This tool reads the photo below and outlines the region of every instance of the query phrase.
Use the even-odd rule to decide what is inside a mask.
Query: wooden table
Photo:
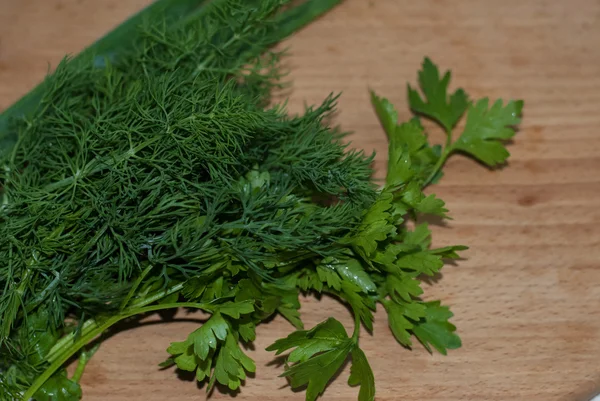
[[[342,91],[337,122],[353,132],[353,145],[378,152],[378,167],[385,166],[385,137],[369,105],[368,86],[390,98],[407,118],[405,84],[414,81],[424,55],[454,72],[454,85],[463,86],[471,95],[525,99],[523,126],[511,147],[510,167],[491,173],[468,159],[457,157],[450,161],[445,179],[434,189],[446,202],[454,219],[447,227],[435,227],[435,244],[465,243],[471,246],[465,260],[444,270],[443,279],[427,289],[427,297],[439,297],[452,306],[464,347],[445,356],[431,355],[418,346],[412,352],[401,348],[394,340],[381,313],[376,316],[375,336],[363,335],[361,342],[375,371],[378,400],[436,401],[469,400],[584,401],[600,389],[600,126],[600,2],[596,0],[420,0],[347,0],[345,4],[287,41],[293,53],[288,60],[294,82],[291,111],[300,111],[304,102],[317,103],[331,91]],[[1,0],[0,5],[0,108],[6,107],[31,88],[65,53],[76,52],[140,8],[150,0]],[[206,396],[190,379],[179,380],[173,371],[156,369],[170,341],[183,339],[198,323],[192,320],[160,325],[149,323],[111,337],[91,362],[82,382],[86,401],[201,400]],[[259,368],[255,378],[248,380],[236,400],[303,400],[304,393],[293,393],[278,376],[282,368],[268,364],[274,356],[263,348],[292,329],[284,320],[278,319],[259,328],[255,351],[251,352]],[[306,300],[303,315],[308,328],[332,314],[351,326],[346,310],[335,303]],[[324,400],[355,400],[358,389],[346,386],[347,368],[325,393]],[[230,399],[231,395],[215,392],[212,399]]]

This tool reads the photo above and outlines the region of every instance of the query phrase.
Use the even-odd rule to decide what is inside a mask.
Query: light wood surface
[[[434,242],[439,245],[459,243],[472,247],[457,266],[447,266],[440,282],[426,289],[428,298],[439,297],[452,307],[464,347],[445,356],[431,355],[418,346],[410,352],[396,344],[381,313],[376,316],[374,337],[364,334],[361,341],[376,376],[377,400],[434,401],[475,400],[585,401],[600,389],[600,123],[600,4],[598,0],[420,0],[350,0],[288,41],[292,54],[287,60],[294,83],[290,110],[299,111],[305,103],[317,103],[331,91],[341,93],[338,122],[353,132],[353,145],[378,152],[378,167],[385,166],[385,138],[369,105],[368,86],[390,98],[407,118],[405,84],[414,81],[424,55],[454,72],[454,85],[463,86],[471,95],[525,99],[524,124],[510,148],[512,155],[508,168],[493,173],[464,158],[456,157],[449,162],[446,177],[434,190],[447,204],[454,220],[445,227],[434,227]],[[36,84],[65,53],[77,52],[150,1],[141,0],[0,0],[0,109],[8,106]],[[83,379],[84,401],[205,400],[205,392],[189,379],[179,380],[173,370],[158,370],[170,340],[181,340],[200,323],[192,320],[163,324],[147,324],[111,337],[93,359]],[[235,400],[303,400],[304,394],[291,391],[264,347],[292,330],[282,318],[260,327],[252,356],[258,362],[256,377],[248,381]],[[346,310],[333,302],[308,299],[302,310],[307,328],[332,315],[351,326]],[[348,367],[325,393],[324,400],[356,400],[357,389],[346,386]],[[230,399],[232,395],[216,392],[211,399]]]

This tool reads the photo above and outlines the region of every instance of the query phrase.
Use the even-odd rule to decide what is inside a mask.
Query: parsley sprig
[[[448,95],[450,72],[441,77],[436,66],[427,58],[419,75],[421,93],[409,86],[409,104],[415,115],[403,123],[391,102],[371,92],[371,100],[389,141],[388,168],[384,187],[376,187],[371,166],[374,156],[349,148],[340,129],[329,124],[338,98],[334,95],[296,116],[289,115],[282,105],[271,106],[271,92],[285,84],[279,62],[283,54],[272,49],[274,44],[337,4],[337,0],[311,0],[293,7],[283,0],[215,0],[211,1],[163,0],[150,8],[78,56],[64,61],[43,84],[0,116],[1,143],[0,284],[0,400],[75,401],[83,396],[79,383],[87,362],[98,348],[94,342],[122,321],[177,307],[203,311],[211,317],[186,337],[167,343],[167,357],[160,365],[190,371],[212,391],[218,384],[237,391],[257,367],[241,345],[255,341],[256,326],[279,313],[298,330],[267,348],[277,354],[290,351],[283,375],[294,388],[307,386],[306,399],[315,401],[348,358],[352,361],[349,384],[359,386],[359,401],[372,401],[375,396],[375,375],[358,343],[361,325],[371,332],[378,304],[386,311],[391,331],[400,344],[411,347],[415,338],[428,350],[445,353],[461,345],[449,308],[437,300],[425,300],[421,278],[435,275],[466,246],[459,245],[431,248],[431,231],[419,218],[428,214],[448,218],[444,201],[423,190],[440,179],[445,161],[453,154],[464,153],[492,167],[509,157],[503,142],[514,135],[523,102],[470,101],[463,89]],[[300,293],[330,295],[351,307],[355,322],[352,336],[334,317],[305,330],[300,315]],[[420,121],[422,117],[438,122],[448,134],[446,146],[432,145]],[[73,358],[79,359],[75,374],[69,378],[64,367]],[[453,131],[466,114],[465,129],[454,140]]]
[[[451,72],[447,71],[441,78],[438,69],[427,57],[419,74],[419,82],[425,98],[409,85],[408,90],[408,98],[411,109],[416,113],[423,115],[439,124],[446,131],[447,141],[443,151],[426,182],[431,182],[447,158],[454,152],[464,152],[490,167],[496,166],[505,162],[510,155],[503,142],[512,138],[515,134],[515,128],[519,123],[524,101],[509,101],[505,106],[500,98],[490,107],[488,98],[481,99],[474,103],[469,100],[466,93],[462,88],[448,95],[448,87],[451,77]],[[456,141],[453,141],[453,130],[465,112],[467,113],[466,126]]]
[[[389,141],[387,177],[376,201],[364,212],[360,226],[339,242],[348,246],[347,257],[334,266],[343,266],[343,274],[324,259],[317,267],[317,278],[300,288],[333,293],[350,304],[356,319],[354,335],[349,339],[341,323],[331,318],[309,330],[299,330],[266,348],[280,353],[295,347],[287,359],[288,365],[283,376],[290,378],[292,388],[307,385],[306,401],[315,401],[349,356],[353,361],[349,384],[360,384],[359,401],[373,401],[375,392],[374,376],[364,353],[358,346],[358,334],[361,320],[367,329],[372,330],[373,312],[377,303],[383,306],[388,316],[389,326],[397,341],[407,347],[413,346],[413,336],[430,352],[434,349],[446,356],[447,351],[462,346],[454,324],[448,322],[454,314],[439,301],[424,301],[420,278],[424,276],[434,276],[442,269],[445,260],[458,258],[466,246],[457,245],[431,249],[431,232],[426,223],[418,224],[411,230],[406,222],[428,214],[448,218],[445,203],[434,195],[426,195],[423,191],[431,183],[440,179],[442,166],[452,153],[463,152],[492,167],[506,160],[508,153],[502,141],[511,138],[520,119],[523,101],[510,101],[503,107],[500,99],[489,109],[487,98],[471,104],[464,90],[459,89],[449,96],[450,71],[441,78],[436,65],[426,57],[418,78],[425,98],[408,85],[409,104],[416,116],[405,122],[399,122],[399,113],[388,100],[371,91],[372,104]],[[445,147],[430,144],[418,116],[423,116],[440,124],[448,134]],[[456,141],[452,141],[452,131],[466,111],[467,115],[465,129]]]

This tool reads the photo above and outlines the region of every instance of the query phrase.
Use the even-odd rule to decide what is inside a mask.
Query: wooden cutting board
[[[512,155],[508,169],[491,172],[465,158],[451,159],[444,180],[434,189],[447,203],[454,221],[434,229],[435,244],[468,244],[471,248],[462,262],[444,269],[442,280],[427,288],[427,297],[439,297],[452,306],[464,346],[446,356],[430,355],[418,346],[412,352],[397,346],[381,313],[376,316],[375,336],[362,335],[361,343],[373,367],[377,385],[377,400],[434,401],[473,400],[584,401],[600,389],[600,166],[600,2],[596,0],[459,0],[348,0],[344,4],[288,41],[293,55],[287,60],[294,83],[290,111],[300,111],[304,102],[317,103],[331,91],[341,93],[338,121],[345,129],[354,131],[353,146],[378,151],[378,167],[386,165],[385,138],[369,105],[368,86],[390,98],[407,118],[405,82],[414,83],[423,57],[430,56],[440,67],[453,69],[454,85],[463,86],[471,95],[525,99],[524,124],[510,148]],[[6,107],[32,88],[65,53],[77,52],[150,1],[143,0],[1,0],[0,5],[0,108]],[[161,371],[157,368],[170,341],[182,339],[199,324],[192,315],[168,324],[147,323],[110,338],[92,360],[82,382],[86,401],[121,401],[204,400],[205,392],[186,376],[179,380],[173,370]],[[302,400],[305,393],[291,391],[264,347],[292,330],[281,318],[258,329],[258,339],[251,354],[259,366],[255,378],[249,380],[235,400]],[[333,302],[308,299],[302,311],[307,328],[332,315],[351,326],[347,310]],[[325,393],[324,400],[355,400],[358,389],[346,386],[347,368]],[[216,392],[211,399],[230,399],[232,395]]]

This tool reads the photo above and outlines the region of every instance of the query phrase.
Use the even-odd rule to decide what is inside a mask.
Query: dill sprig
[[[309,260],[316,255],[336,253],[331,245],[359,223],[361,212],[375,197],[368,157],[356,152],[346,154],[335,131],[322,123],[334,107],[335,97],[297,117],[289,117],[281,106],[264,110],[271,89],[281,82],[276,64],[280,55],[268,49],[284,36],[278,32],[280,0],[255,2],[217,1],[202,8],[201,12],[176,25],[147,20],[138,28],[137,39],[128,51],[99,67],[97,55],[64,60],[44,84],[45,92],[35,111],[15,121],[11,127],[19,139],[2,162],[1,178],[5,202],[0,217],[0,256],[8,262],[0,267],[0,315],[3,358],[19,368],[13,381],[15,392],[24,390],[47,361],[34,359],[22,351],[29,343],[30,317],[44,315],[52,332],[66,335],[65,319],[77,321],[120,313],[194,277],[226,259],[232,264],[210,272],[237,282],[252,274],[277,283],[279,274],[266,266],[283,253]],[[312,202],[316,195],[344,200],[335,206]],[[289,30],[289,18],[283,21]]]

